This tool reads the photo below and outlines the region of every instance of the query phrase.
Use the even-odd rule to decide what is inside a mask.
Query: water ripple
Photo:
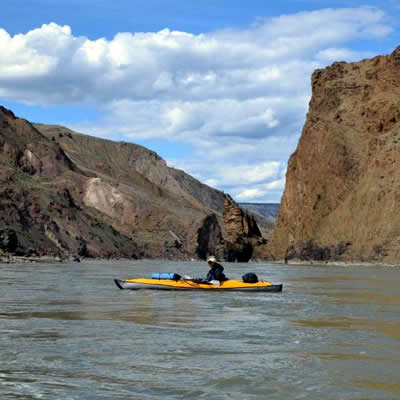
[[[282,294],[120,291],[114,286],[113,277],[148,276],[155,271],[174,271],[200,277],[208,268],[202,263],[177,263],[157,261],[138,261],[133,264],[128,262],[88,262],[79,264],[0,266],[0,399],[98,400],[117,399],[241,399],[257,400],[262,399],[394,399],[400,396],[400,298],[398,291],[400,276],[397,268],[293,266],[225,264],[231,278],[238,278],[249,268],[264,279],[285,284]]]

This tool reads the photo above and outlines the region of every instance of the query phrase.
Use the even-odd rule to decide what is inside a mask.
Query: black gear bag
[[[249,272],[242,276],[242,279],[244,283],[257,283],[259,281],[257,275],[255,273]]]

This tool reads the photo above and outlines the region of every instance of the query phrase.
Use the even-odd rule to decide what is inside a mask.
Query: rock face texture
[[[34,124],[18,118],[10,111],[0,107],[0,256],[9,254],[25,256],[57,256],[63,258],[76,256],[110,258],[136,258],[141,257],[179,259],[204,258],[217,252],[224,257],[231,249],[224,225],[224,206],[226,195],[201,183],[183,172],[168,167],[165,161],[155,153],[137,145],[100,139],[76,133],[64,127]],[[236,249],[238,253],[254,239],[248,233],[249,227],[245,224],[237,225],[237,235],[242,238]]]
[[[297,149],[289,160],[285,189],[275,230],[268,246],[269,257],[280,260],[287,259],[313,260],[375,261],[398,263],[400,255],[400,156],[400,47],[388,56],[381,56],[355,63],[336,63],[325,69],[315,71],[312,76],[312,96],[306,121]]]
[[[115,230],[101,218],[96,210],[87,208],[79,199],[89,177],[75,165],[66,155],[61,147],[44,136],[27,121],[16,118],[12,112],[0,106],[0,254],[9,254],[27,256],[37,256],[44,255],[65,257],[72,255],[99,257],[114,257],[119,255],[126,257],[136,257],[140,254],[137,246],[131,238]]]
[[[224,258],[230,261],[248,262],[252,258],[255,248],[263,245],[267,242],[263,237],[256,221],[255,216],[240,208],[238,204],[234,202],[230,196],[226,196],[224,203],[223,219],[224,223],[226,242]]]
[[[256,254],[255,250],[264,246],[268,241],[264,238],[258,226],[254,215],[243,209],[228,195],[225,196],[222,219],[218,218],[217,214],[210,214],[204,219],[202,227],[198,230],[197,241],[198,245],[197,252],[199,257],[204,259],[211,254],[216,255],[218,259],[233,262],[248,262]]]
[[[234,243],[244,238],[257,238],[262,236],[257,224],[253,215],[249,214],[240,208],[240,206],[236,203],[233,200],[230,196],[226,196],[224,203],[224,209],[223,213],[224,223],[227,239]]]

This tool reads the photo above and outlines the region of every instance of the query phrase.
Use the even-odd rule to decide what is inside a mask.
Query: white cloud
[[[256,98],[272,91],[275,95],[282,92],[281,83],[287,80],[292,83],[317,65],[312,62],[312,55],[337,44],[361,37],[369,38],[378,37],[388,33],[390,28],[385,25],[382,11],[372,8],[362,7],[354,9],[331,9],[287,15],[266,20],[246,30],[226,31],[197,35],[165,29],[154,33],[119,33],[111,40],[100,39],[95,41],[73,35],[70,27],[52,23],[22,34],[11,37],[4,30],[0,30],[0,71],[9,73],[1,76],[0,85],[8,96],[20,100],[31,100],[32,93],[36,91],[37,101],[44,103],[83,101],[88,98],[104,104],[114,100],[127,99],[134,101],[157,98],[166,101],[170,99],[190,100]],[[26,84],[26,92],[18,86],[22,78]]]
[[[263,196],[267,193],[266,192],[256,188],[257,189],[247,189],[239,193],[236,197],[239,201],[245,201],[250,199],[252,200]]]
[[[285,183],[285,179],[283,175],[285,172],[285,170],[280,168],[279,173],[273,174],[276,179],[266,183],[250,184],[245,188],[237,185],[237,186],[233,188],[233,193],[236,199],[240,201],[253,201],[262,198],[267,202],[276,202],[279,198],[280,194],[284,188]],[[280,176],[280,178],[276,177]]]
[[[250,184],[264,181],[274,176],[278,172],[280,167],[280,163],[275,161],[271,162],[267,162],[254,165],[244,164],[246,165],[240,164],[233,166],[228,170],[224,171],[220,171],[219,175],[223,178],[224,184],[229,185],[235,185],[239,183],[245,182],[246,184]]]
[[[348,61],[358,60],[370,57],[374,55],[372,52],[363,52],[353,51],[349,49],[345,48],[327,48],[317,53],[316,58],[324,62],[332,62],[345,60]]]
[[[262,20],[247,29],[237,30],[226,30],[198,35],[165,29],[158,32],[136,33],[118,33],[111,41],[101,38],[97,40],[74,36],[70,28],[52,23],[26,33],[12,36],[0,28],[0,95],[5,98],[35,104],[78,104],[88,102],[95,104],[104,116],[100,121],[74,125],[77,130],[104,137],[117,138],[173,140],[191,145],[194,150],[190,157],[173,161],[181,168],[222,189],[229,189],[233,194],[251,199],[273,192],[277,201],[282,188],[281,174],[299,136],[310,94],[310,75],[313,70],[335,60],[353,60],[364,57],[368,53],[355,51],[344,46],[354,40],[380,38],[392,30],[385,22],[385,14],[377,8],[361,7],[360,8],[330,9],[300,13]],[[264,188],[250,186],[256,183]]]
[[[266,189],[278,189],[283,190],[284,188],[285,183],[285,179],[284,178],[280,178],[282,179],[275,180],[268,183],[265,186]]]

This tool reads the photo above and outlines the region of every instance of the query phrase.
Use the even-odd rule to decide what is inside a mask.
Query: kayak
[[[199,283],[189,279],[182,279],[178,280],[164,279],[137,278],[133,279],[113,279],[118,288],[135,290],[140,289],[165,290],[200,290],[223,291],[234,291],[257,292],[281,292],[283,284],[273,284],[269,282],[260,281],[256,283],[247,283],[237,280],[229,280],[221,282],[217,285],[210,283]]]

